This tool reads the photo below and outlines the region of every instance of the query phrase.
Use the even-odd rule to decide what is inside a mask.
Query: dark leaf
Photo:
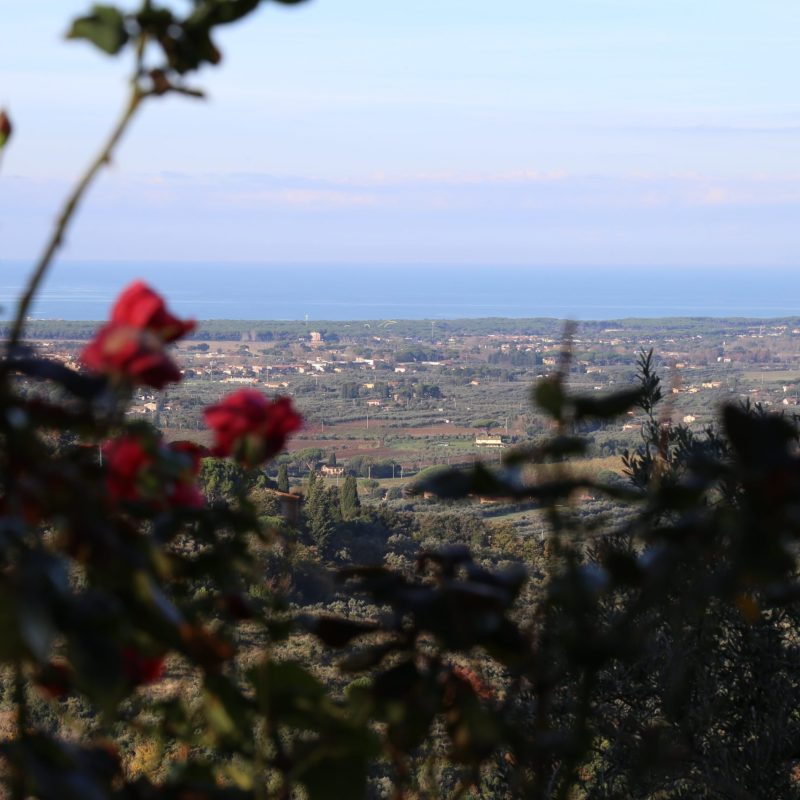
[[[362,755],[337,752],[335,751],[314,760],[298,774],[298,779],[304,786],[311,800],[338,800],[342,798],[360,798],[366,796],[367,769],[369,762],[367,752]]]
[[[413,690],[421,679],[421,675],[412,661],[404,661],[375,677],[373,692],[376,697],[382,699],[395,698],[401,698]]]
[[[564,405],[566,399],[564,393],[562,383],[560,376],[541,378],[534,388],[533,394],[533,398],[536,404],[544,411],[557,421],[562,421]]]
[[[187,25],[208,29],[217,25],[226,24],[239,20],[257,8],[262,0],[227,0],[223,2],[207,2],[199,3],[197,7],[187,19]]]
[[[304,668],[295,662],[286,661],[278,663],[270,661],[249,670],[248,676],[255,689],[256,703],[260,709],[269,711],[275,723],[284,724],[307,730],[318,730],[329,706],[324,686]]]
[[[588,443],[584,438],[575,436],[556,436],[543,444],[534,446],[522,446],[514,448],[503,454],[503,464],[512,465],[531,462],[536,463],[546,461],[550,459],[561,459],[567,456],[575,456],[582,455],[587,451]]]
[[[528,578],[528,571],[524,566],[517,564],[498,571],[492,572],[473,565],[467,566],[467,574],[470,580],[502,588],[508,592],[511,598],[515,599]]]
[[[83,39],[89,41],[105,52],[112,55],[118,53],[127,42],[129,37],[125,25],[125,19],[122,13],[113,6],[101,5],[95,5],[89,15],[76,19],[67,35],[68,39]]]
[[[445,575],[452,575],[458,566],[472,561],[472,556],[469,548],[464,545],[447,545],[435,551],[422,551],[417,558],[417,569],[421,571],[429,561],[439,566]]]
[[[327,645],[338,648],[346,646],[352,639],[379,629],[375,623],[355,622],[338,617],[325,615],[316,617],[308,616],[303,618],[305,627]]]
[[[726,432],[734,449],[743,461],[747,462],[750,469],[773,468],[788,462],[788,446],[794,439],[796,434],[788,420],[776,415],[757,415],[750,413],[735,405],[729,405],[724,408],[723,417]]]
[[[643,390],[639,388],[621,391],[604,397],[584,396],[572,397],[575,418],[580,419],[591,417],[599,419],[610,419],[623,414],[641,402],[643,395]]]
[[[107,381],[102,377],[79,373],[55,361],[35,358],[15,358],[7,363],[4,368],[36,378],[53,381],[75,396],[84,399],[90,399],[99,395],[107,387]]]
[[[372,668],[378,666],[387,655],[399,649],[400,645],[395,642],[388,642],[388,643],[367,647],[350,654],[341,660],[339,665],[342,670],[346,672],[361,672]]]

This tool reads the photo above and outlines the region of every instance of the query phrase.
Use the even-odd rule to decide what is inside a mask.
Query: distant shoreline
[[[320,333],[324,342],[348,341],[368,343],[404,339],[446,347],[450,337],[498,338],[535,335],[558,341],[564,336],[566,320],[554,318],[521,318],[485,317],[444,320],[308,320],[198,320],[197,329],[186,338],[186,342],[293,342],[309,340],[312,332]],[[777,335],[800,335],[800,317],[751,318],[735,317],[665,317],[578,321],[575,333],[576,342],[603,334],[638,337],[643,347],[652,340],[667,337],[704,339],[735,337],[765,338]],[[93,337],[102,320],[30,319],[25,328],[28,340],[84,341]],[[0,321],[0,340],[8,335],[8,324]]]
[[[198,319],[214,320],[306,322],[317,324],[395,320],[426,320],[436,322],[470,319],[571,320],[591,322],[631,319],[711,319],[730,318],[764,320],[788,319],[800,316],[800,269],[778,268],[697,269],[569,268],[473,267],[403,265],[367,267],[335,264],[281,267],[234,264],[98,264],[58,263],[47,280],[30,315],[36,319],[81,321],[105,319],[116,295],[129,282],[139,277],[152,284],[178,313]],[[0,306],[6,320],[28,274],[27,264],[0,261]]]

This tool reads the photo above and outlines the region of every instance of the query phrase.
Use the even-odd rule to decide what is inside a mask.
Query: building
[[[338,477],[344,475],[345,469],[343,466],[333,466],[323,465],[321,468],[321,472],[323,476],[331,477],[332,476]]]
[[[280,514],[289,524],[295,527],[299,527],[300,523],[300,509],[302,500],[302,496],[297,494],[275,491],[274,494],[278,499],[280,506]]]
[[[497,435],[480,435],[475,437],[475,447],[487,447],[500,448],[505,447],[505,440],[503,436]]]

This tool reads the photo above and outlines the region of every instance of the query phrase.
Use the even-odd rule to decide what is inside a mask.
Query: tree
[[[486,435],[488,436],[491,429],[499,426],[499,422],[493,419],[477,419],[472,422],[472,427],[483,429]]]
[[[205,459],[200,474],[200,481],[204,492],[210,499],[227,499],[235,496],[237,489],[244,477],[241,469],[231,462],[220,459]]]
[[[309,447],[293,452],[291,455],[296,464],[304,465],[308,469],[309,473],[313,473],[317,466],[324,456],[323,450],[319,448]]]
[[[360,387],[358,383],[352,382],[347,382],[342,384],[340,392],[342,399],[355,399],[359,397],[360,393]]]
[[[314,495],[315,496],[321,486],[321,479],[318,479],[317,473],[314,471],[310,471],[308,477],[306,484],[306,502],[308,503]]]
[[[361,506],[358,494],[356,477],[348,475],[344,481],[340,495],[341,514],[344,520],[351,520],[358,516]]]
[[[290,487],[287,467],[285,463],[281,463],[278,469],[277,482],[277,490],[288,494]]]
[[[336,517],[342,518],[337,503],[334,499],[332,492],[324,486],[324,481],[314,473],[309,476],[307,495],[304,510],[307,529],[313,541],[321,551],[325,552],[336,526]]]

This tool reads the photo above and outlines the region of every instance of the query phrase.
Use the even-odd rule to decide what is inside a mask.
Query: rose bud
[[[0,110],[0,150],[7,143],[13,131],[13,127],[9,117],[4,110]]]

